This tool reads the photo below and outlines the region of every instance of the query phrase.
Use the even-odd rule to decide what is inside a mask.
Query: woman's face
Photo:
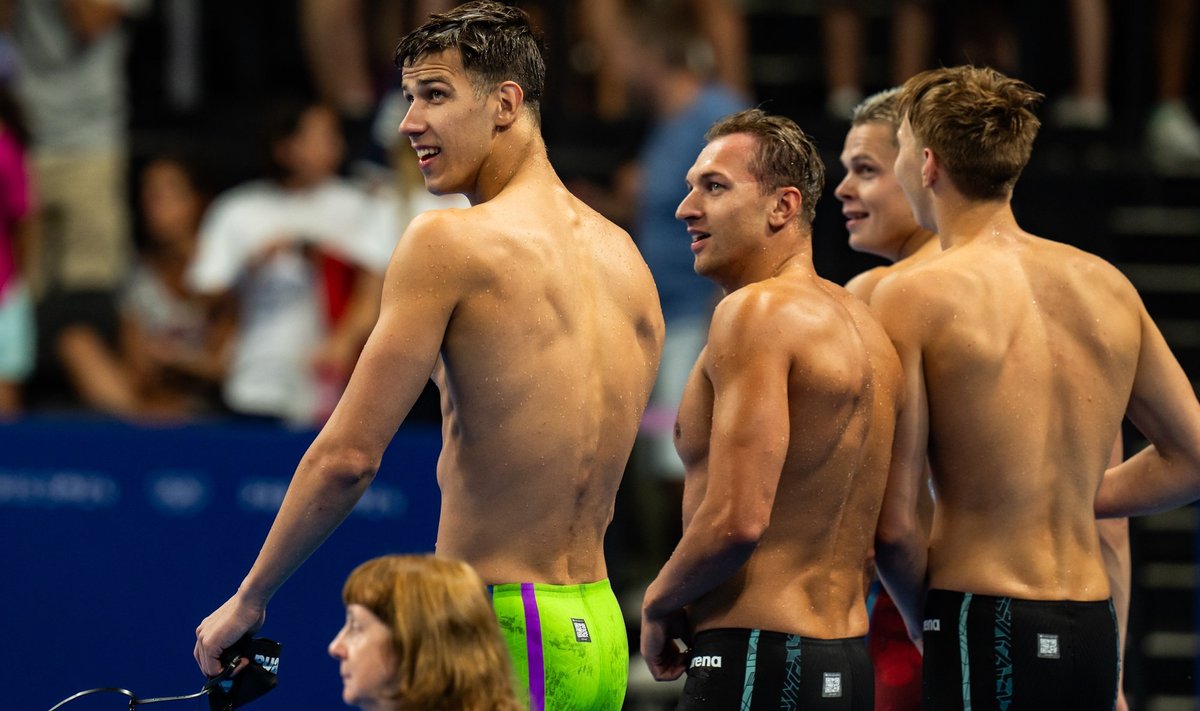
[[[200,193],[194,188],[186,171],[180,165],[169,160],[155,160],[144,168],[142,176],[141,205],[149,238],[158,241],[168,241],[194,238],[203,212],[203,204]]]
[[[383,709],[395,703],[392,697],[397,666],[390,628],[363,605],[352,604],[347,607],[345,624],[329,645],[329,654],[340,662],[339,670],[343,683],[343,699],[346,704],[364,709]]]

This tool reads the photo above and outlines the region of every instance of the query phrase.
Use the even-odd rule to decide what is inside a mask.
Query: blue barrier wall
[[[144,698],[197,692],[205,681],[191,657],[195,625],[233,592],[256,556],[295,467],[314,435],[261,425],[221,424],[147,428],[106,421],[38,419],[0,425],[0,709],[44,711],[76,691],[97,687],[123,687]],[[275,596],[261,634],[283,643],[278,688],[251,706],[258,709],[342,709],[337,665],[324,651],[343,621],[340,586],[353,566],[377,554],[433,550],[439,503],[434,471],[441,438],[435,427],[402,428],[387,451],[378,477],[353,514]],[[69,703],[63,711],[129,708],[126,698],[106,693]],[[154,709],[208,709],[204,700],[153,705]]]

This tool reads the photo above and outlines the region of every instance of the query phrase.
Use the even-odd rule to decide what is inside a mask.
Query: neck
[[[746,262],[744,268],[727,280],[720,281],[723,290],[727,294],[750,284],[786,275],[816,275],[812,259],[811,235],[797,235],[794,239],[779,243],[775,249],[766,248],[761,251],[761,259]]]
[[[954,246],[968,243],[981,236],[1015,232],[1019,229],[1012,211],[1009,197],[985,201],[967,199],[956,193],[952,198],[945,198],[939,201],[935,205],[939,238],[943,249],[949,249]]]
[[[904,239],[893,262],[901,261],[911,256],[917,252],[936,237],[936,233],[919,226]]]
[[[466,194],[471,204],[476,205],[493,199],[511,185],[525,178],[548,172],[553,174],[543,138],[530,119],[524,119],[497,133],[493,139],[493,149],[480,166],[474,190]]]

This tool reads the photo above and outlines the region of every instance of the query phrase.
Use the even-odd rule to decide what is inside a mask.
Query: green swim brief
[[[565,586],[527,583],[504,584],[491,587],[493,605],[512,658],[518,696],[527,699],[531,711],[620,710],[624,701],[628,672],[629,643],[621,611],[608,580],[592,583]]]

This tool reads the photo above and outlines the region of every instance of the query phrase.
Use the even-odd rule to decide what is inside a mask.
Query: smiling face
[[[481,168],[489,154],[496,127],[493,121],[494,96],[490,93],[482,96],[462,66],[461,55],[456,48],[433,54],[423,55],[402,70],[402,88],[410,106],[399,127],[400,132],[409,139],[418,157],[418,165],[425,179],[427,189],[433,194],[471,193],[476,189]]]
[[[774,199],[773,195],[762,195],[758,181],[750,170],[750,163],[758,139],[746,133],[736,133],[719,137],[706,145],[686,175],[688,192],[676,210],[676,217],[686,223],[696,272],[713,280],[728,290],[742,284],[741,276],[753,266],[754,254],[761,251],[761,239],[768,230],[767,214]]]
[[[343,684],[343,699],[346,704],[364,709],[379,709],[388,708],[395,703],[391,698],[395,689],[397,664],[390,628],[363,605],[349,604],[346,610],[346,622],[328,647],[329,654],[340,661],[339,669]]]
[[[836,197],[841,201],[851,248],[896,261],[905,242],[919,229],[894,170],[898,149],[892,124],[886,122],[870,121],[853,126],[847,134],[840,159],[847,172],[835,191]]]

